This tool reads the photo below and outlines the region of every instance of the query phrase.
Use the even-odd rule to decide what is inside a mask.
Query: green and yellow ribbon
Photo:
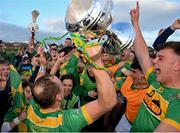
[[[44,38],[44,39],[40,41],[41,46],[42,46],[44,49],[47,44],[45,42],[48,40],[59,41],[65,37],[69,32],[68,32],[63,35],[58,37],[48,36]]]
[[[108,71],[105,67],[96,65],[92,60],[89,55],[87,51],[88,50],[86,49],[91,47],[100,45],[100,43],[96,42],[92,42],[88,44],[86,44],[84,40],[79,34],[75,33],[71,33],[70,35],[72,40],[73,40],[74,45],[78,48],[77,49],[83,52],[85,59],[87,59],[87,60],[89,64],[97,69]]]

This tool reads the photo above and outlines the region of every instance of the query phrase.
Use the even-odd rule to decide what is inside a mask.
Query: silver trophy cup
[[[107,53],[114,54],[119,54],[123,52],[125,50],[130,48],[133,44],[133,43],[135,36],[134,30],[132,25],[130,24],[132,23],[126,22],[120,22],[112,24],[111,28],[107,30],[105,35],[101,37],[100,41],[103,45],[104,49]]]
[[[79,32],[84,38],[84,39],[89,41],[88,35],[86,36],[85,34],[89,34],[89,32],[94,33],[95,33],[95,38],[91,37],[90,40],[95,39],[99,41],[103,46],[106,52],[113,54],[118,54],[129,48],[132,44],[134,39],[134,32],[133,28],[131,24],[126,22],[121,22],[113,24],[110,26],[112,22],[112,13],[113,4],[112,0],[85,0],[87,1],[81,0],[71,0],[70,4],[68,7],[65,18],[66,28],[69,32]]]
[[[39,29],[37,24],[36,23],[37,17],[38,17],[40,13],[36,10],[33,10],[31,14],[32,14],[32,22],[29,24],[28,29],[32,32],[34,32],[38,30]]]
[[[109,25],[111,24],[112,20],[111,12],[112,8],[112,0],[85,0],[87,1],[81,0],[71,0],[70,4],[68,7],[65,19],[66,25],[67,30],[71,32],[77,32],[81,31],[82,32],[88,30],[98,33],[100,29],[101,30],[106,30]]]

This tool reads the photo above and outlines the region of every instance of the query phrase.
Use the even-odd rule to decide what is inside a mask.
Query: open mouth
[[[156,74],[160,74],[160,69],[159,68],[155,68],[155,70]]]

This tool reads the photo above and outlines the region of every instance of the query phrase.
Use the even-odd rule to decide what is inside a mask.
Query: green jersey
[[[72,56],[69,61],[67,61],[63,64],[62,65],[60,68],[60,75],[71,74],[74,76],[75,81],[75,85],[73,91],[74,94],[78,96],[79,94],[80,96],[81,90],[79,88],[80,84],[79,86],[80,83],[78,82],[80,82],[78,70],[78,62],[79,58],[76,52],[72,55]]]
[[[88,74],[88,65],[86,65],[81,75],[80,76],[80,83],[84,88],[85,90],[90,91],[96,90],[96,82],[95,81],[93,82],[90,78]]]
[[[61,106],[64,111],[66,109],[64,108],[68,109],[70,109],[74,108],[75,104],[77,104],[77,103],[79,99],[78,95],[77,97],[73,92],[71,98],[67,99],[64,98],[61,103]],[[67,108],[66,107],[67,106]]]
[[[76,80],[76,77],[79,77],[78,70],[77,72],[78,58],[79,58],[75,52],[70,59],[70,60],[64,63],[60,68],[60,75],[71,74],[75,77]]]
[[[135,132],[136,131],[141,132],[139,131],[151,132],[155,130],[156,128],[160,123],[160,122],[164,122],[180,130],[180,99],[176,95],[180,93],[180,89],[168,88],[160,84],[156,81],[156,76],[152,69],[149,69],[148,73],[146,74],[146,78],[147,78],[150,85],[143,100],[143,102],[139,110],[136,118],[131,129],[131,131]]]
[[[78,132],[85,126],[92,123],[93,122],[91,118],[86,109],[86,106],[84,106],[79,109],[73,109],[62,111],[61,110],[53,112],[47,112],[41,109],[40,108],[33,100],[30,101],[30,106],[28,107],[27,114],[27,123],[28,131],[31,132],[73,132]]]
[[[88,96],[88,94],[89,91],[96,91],[96,82],[94,77],[90,78],[90,75],[88,73],[88,65],[86,65],[85,68],[82,73],[80,77],[80,81],[82,88],[82,90],[85,90],[83,91],[88,93],[85,95],[84,94],[86,93],[82,93],[81,98],[80,96],[81,100],[81,105],[84,105],[89,102],[95,99]]]

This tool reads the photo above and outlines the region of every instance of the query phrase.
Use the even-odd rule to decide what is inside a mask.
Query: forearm
[[[149,55],[148,49],[141,32],[138,22],[136,22],[132,25],[134,25],[135,33],[136,34],[134,42],[134,49],[136,57],[137,57],[142,69],[144,73],[145,74],[148,68],[150,68],[152,65]]]
[[[164,32],[157,37],[153,44],[154,49],[158,50],[160,47],[161,46],[165,43],[169,36],[173,34],[174,32],[174,30],[170,27],[168,27]]]
[[[35,33],[32,33],[32,35],[29,42],[29,51],[30,53],[33,52],[34,48],[34,43],[35,37]]]
[[[55,75],[60,67],[61,63],[60,61],[56,61],[52,68],[51,69],[50,74],[54,74]]]
[[[116,104],[117,102],[115,89],[113,84],[107,72],[106,72],[102,70],[95,70],[94,74],[95,76],[97,87],[98,94],[98,98],[97,100],[99,105],[103,107],[105,111],[111,110]]]
[[[133,24],[134,25],[135,33],[136,34],[135,37],[134,44],[134,48],[136,56],[139,60],[142,60],[143,59],[143,55],[147,55],[148,53],[148,49],[146,45],[146,42],[145,42],[140,29],[138,22]]]

